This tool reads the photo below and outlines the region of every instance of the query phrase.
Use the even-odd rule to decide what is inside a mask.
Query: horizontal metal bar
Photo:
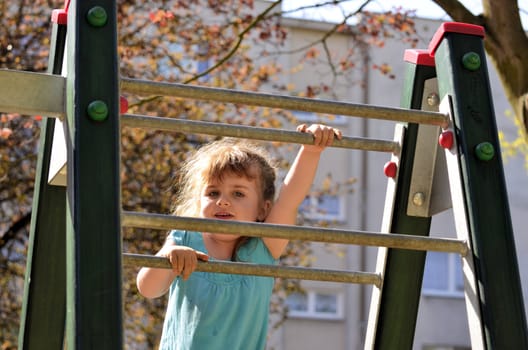
[[[349,283],[362,284],[371,284],[381,287],[381,277],[379,274],[363,272],[355,272],[321,269],[297,267],[268,265],[255,264],[238,262],[216,261],[211,261],[207,262],[199,261],[195,271],[233,274],[250,275],[308,280]],[[140,266],[171,269],[170,263],[166,258],[162,257],[138,254],[124,253],[123,258],[124,264],[132,266]]]
[[[160,95],[211,101],[236,103],[241,104],[301,111],[359,117],[385,120],[437,125],[444,127],[448,125],[449,120],[447,115],[435,112],[359,104],[355,104],[336,101],[269,94],[199,86],[125,78],[121,78],[120,85],[122,91],[140,95]]]
[[[21,71],[0,69],[0,112],[9,113],[19,113],[25,115],[37,115],[49,117],[61,117],[65,115],[65,91],[66,79],[61,76],[49,74]]]
[[[121,218],[123,227],[149,228],[170,230],[179,229],[202,232],[211,232],[229,234],[240,234],[245,236],[262,237],[269,237],[335,243],[374,246],[414,250],[449,252],[465,255],[468,249],[465,241],[446,238],[433,238],[413,235],[356,231],[333,229],[271,224],[184,217],[169,215],[134,212],[122,212]]]
[[[313,138],[311,134],[275,129],[209,122],[156,117],[130,114],[126,114],[121,116],[121,125],[126,126],[144,128],[153,128],[159,130],[171,131],[187,133],[199,133],[220,136],[227,136],[268,141],[277,141],[304,144],[313,144]],[[398,143],[393,141],[368,139],[364,138],[343,137],[342,140],[334,140],[332,147],[355,149],[394,153],[398,153],[400,147]]]

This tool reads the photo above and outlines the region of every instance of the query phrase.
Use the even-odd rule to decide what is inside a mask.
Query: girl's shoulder
[[[261,238],[253,237],[247,239],[244,243],[238,250],[236,254],[236,260],[242,262],[248,262],[266,264],[273,264],[277,263],[277,260],[273,258],[266,246]]]
[[[187,236],[187,231],[177,230],[171,230],[168,235],[167,239],[171,239],[172,240],[177,244],[182,244],[184,240]]]
[[[171,230],[167,238],[173,241],[177,245],[189,246],[195,249],[203,249],[204,244],[201,233],[199,232],[180,230]]]

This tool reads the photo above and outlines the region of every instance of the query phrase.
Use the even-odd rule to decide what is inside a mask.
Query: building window
[[[343,297],[341,293],[329,292],[322,292],[308,291],[305,293],[293,293],[288,296],[286,300],[286,304],[288,308],[288,317],[307,318],[334,319],[342,319],[344,314],[343,309]]]
[[[423,295],[440,296],[451,296],[462,297],[464,292],[464,285],[461,262],[461,257],[454,253],[432,252],[428,252],[427,254],[425,266],[423,286]]]
[[[345,221],[344,196],[332,195],[324,195],[316,196],[310,195],[305,198],[299,209],[305,219],[321,221],[321,220],[328,221]]]
[[[292,113],[299,123],[318,123],[338,125],[345,125],[348,120],[346,116],[340,115],[327,115],[319,114],[311,112],[299,111],[293,111]]]

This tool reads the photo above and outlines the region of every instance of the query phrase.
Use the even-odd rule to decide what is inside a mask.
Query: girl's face
[[[228,220],[245,221],[252,222],[264,220],[271,205],[268,201],[262,200],[260,188],[256,179],[249,179],[244,176],[240,176],[233,173],[227,173],[222,176],[222,181],[214,180],[204,184],[200,197],[200,216],[204,218]]]

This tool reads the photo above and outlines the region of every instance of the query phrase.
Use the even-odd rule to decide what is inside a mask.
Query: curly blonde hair
[[[273,201],[275,196],[276,167],[272,163],[270,155],[266,150],[255,143],[245,140],[230,138],[225,138],[206,144],[201,147],[188,158],[179,169],[176,186],[177,195],[172,210],[174,215],[195,217],[199,216],[199,198],[203,185],[214,179],[221,179],[227,173],[231,173],[251,179],[256,179],[261,191],[261,199]]]

